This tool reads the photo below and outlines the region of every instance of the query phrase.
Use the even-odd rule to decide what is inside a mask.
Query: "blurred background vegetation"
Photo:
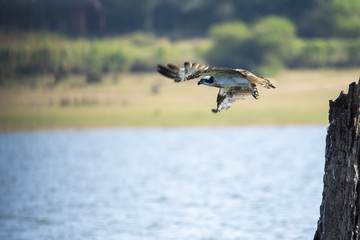
[[[258,0],[107,0],[0,0],[0,130],[64,127],[138,125],[248,124],[327,123],[327,101],[333,98],[348,85],[347,81],[357,81],[360,62],[360,0],[276,0],[272,1]],[[161,63],[183,64],[185,60],[221,67],[243,68],[268,77],[276,77],[272,80],[278,88],[273,91],[262,91],[262,96],[268,100],[249,104],[234,103],[239,106],[215,116],[209,116],[209,110],[215,106],[217,90],[209,88],[193,88],[186,84],[176,85],[156,73],[156,64]]]
[[[25,81],[20,76],[44,74],[53,74],[55,83],[60,82],[72,73],[85,74],[88,83],[101,81],[103,73],[113,73],[115,80],[118,73],[125,72],[154,71],[156,63],[192,61],[197,61],[217,66],[238,67],[253,70],[259,74],[275,74],[283,68],[335,68],[356,67],[360,65],[360,1],[350,0],[305,0],[301,1],[281,0],[272,1],[258,0],[228,0],[224,1],[206,0],[135,0],[0,0],[0,85],[5,86],[14,82]]]

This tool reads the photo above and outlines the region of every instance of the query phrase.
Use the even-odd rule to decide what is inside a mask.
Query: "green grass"
[[[246,109],[242,113],[238,111],[230,112],[230,110],[217,115],[213,114],[207,109],[185,109],[177,110],[147,109],[124,109],[112,106],[108,106],[100,107],[96,106],[82,107],[51,107],[44,106],[27,108],[21,107],[2,109],[0,115],[0,124],[1,130],[15,130],[65,128],[80,128],[122,126],[201,126],[216,125],[273,124],[320,124],[325,123],[326,116],[326,111],[315,109],[299,109],[295,112],[290,109],[263,109],[261,113],[259,109]]]
[[[16,77],[23,74],[31,75],[51,73],[57,77],[60,82],[67,74],[76,73],[95,75],[96,80],[101,77],[102,73],[111,73],[115,74],[133,71],[149,71],[155,68],[154,63],[159,62],[173,62],[178,63],[178,59],[188,59],[195,62],[201,61],[204,54],[211,46],[211,40],[205,39],[200,39],[172,41],[165,38],[156,38],[154,35],[138,32],[126,35],[103,38],[86,39],[78,38],[74,39],[59,35],[46,33],[6,33],[0,31],[0,86],[10,86],[15,81],[8,81],[10,77]]]
[[[54,86],[50,77],[45,76],[38,80],[36,86],[19,86],[0,89],[0,131],[39,129],[71,128],[113,127],[118,126],[191,126],[281,124],[326,124],[328,120],[328,100],[336,99],[342,89],[346,92],[350,83],[358,80],[359,71],[355,70],[292,70],[283,72],[272,80],[277,87],[275,90],[259,89],[260,93],[259,101],[251,98],[233,103],[230,109],[213,115],[210,110],[216,106],[217,89],[196,85],[196,81],[191,81],[184,83],[175,83],[155,73],[147,74],[120,74],[118,82],[114,82],[111,75],[105,77],[101,84],[87,85],[83,76],[74,76],[66,81]],[[150,90],[156,84],[161,86],[158,93],[154,93]]]

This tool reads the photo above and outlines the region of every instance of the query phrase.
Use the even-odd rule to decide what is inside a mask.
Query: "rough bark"
[[[359,160],[360,142],[359,131],[360,83],[360,79],[358,84],[354,83],[350,84],[348,94],[341,92],[339,97],[334,101],[330,101],[329,120],[328,134],[326,140],[325,171],[323,179],[324,185],[322,202],[320,208],[320,217],[315,235],[313,240],[352,240],[359,239],[359,225],[360,203],[359,196],[360,190],[359,181]]]

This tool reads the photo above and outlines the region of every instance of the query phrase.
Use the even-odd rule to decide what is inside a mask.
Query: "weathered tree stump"
[[[326,140],[325,171],[323,180],[324,184],[323,197],[320,209],[320,217],[315,235],[313,240],[352,240],[359,239],[360,190],[359,181],[359,174],[360,128],[359,119],[360,97],[360,79],[358,84],[354,83],[350,84],[348,94],[341,92],[338,98],[334,101],[330,101],[329,120],[330,123]]]

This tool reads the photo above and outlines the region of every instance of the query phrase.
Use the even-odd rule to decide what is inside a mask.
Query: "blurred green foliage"
[[[249,24],[238,22],[219,24],[212,26],[209,31],[210,38],[214,41],[213,46],[203,55],[210,65],[220,66],[239,67],[252,70],[254,69],[261,74],[275,74],[284,67],[297,68],[356,67],[360,65],[360,39],[354,38],[318,38],[302,39],[297,37],[295,25],[287,19],[274,16],[269,16]]]
[[[95,83],[101,81],[101,77],[103,73],[112,73],[115,75],[120,72],[139,71],[154,71],[158,62],[174,62],[179,63],[183,57],[197,61],[201,61],[200,55],[205,52],[209,44],[209,40],[180,41],[172,42],[166,39],[157,39],[153,35],[139,32],[123,35],[125,36],[97,39],[73,39],[53,34],[31,33],[14,34],[0,33],[0,84],[4,84],[5,79],[10,79],[17,75],[54,74],[55,81],[56,83],[67,77],[71,73],[78,73],[85,74],[88,83]]]
[[[0,31],[0,85],[6,85],[10,81],[25,81],[20,75],[54,74],[54,83],[58,83],[74,73],[84,74],[88,83],[100,82],[104,73],[112,73],[115,81],[119,72],[154,71],[157,63],[171,62],[177,64],[187,61],[201,62],[216,66],[243,68],[261,74],[275,74],[283,68],[309,68],[358,67],[360,63],[360,2],[352,0],[305,0],[300,2],[287,0],[269,2],[264,0],[248,1],[192,1],[142,0],[138,3],[122,0],[106,0],[99,11],[105,19],[109,20],[105,33],[115,34],[117,25],[122,35],[94,35],[90,38],[75,37],[46,32]],[[135,19],[133,15],[133,7],[137,7],[141,16]],[[0,6],[12,6],[10,2],[1,1]],[[126,29],[122,29],[116,20],[124,23]],[[50,9],[51,5],[41,6],[43,10]],[[114,14],[121,7],[121,14]]]
[[[293,45],[296,38],[296,31],[294,26],[290,21],[285,18],[271,16],[262,19],[248,26],[243,23],[231,23],[216,25],[210,29],[210,35],[214,40],[214,46],[206,53],[205,58],[213,65],[221,65],[235,67],[240,67],[247,69],[256,69],[260,73],[274,74],[284,67],[285,61],[289,60],[293,55]]]
[[[325,37],[337,38],[342,37],[360,37],[360,2],[356,0],[303,0],[299,1],[289,0],[278,0],[274,1],[262,0],[170,0],[99,0],[95,1],[81,0],[72,1],[56,0],[39,0],[35,1],[25,0],[0,0],[0,29],[5,30],[46,31],[57,32],[72,36],[105,36],[121,34],[137,31],[152,33],[174,39],[180,39],[200,37],[206,37],[207,29],[213,25],[226,22],[244,22],[248,24],[264,17],[274,15],[284,17],[294,23],[300,37],[320,38]]]
[[[119,72],[138,71],[154,71],[156,63],[172,62],[179,65],[184,61],[192,61],[205,62],[211,65],[244,68],[262,74],[274,74],[283,68],[356,67],[360,66],[360,0],[279,0],[275,1],[261,0],[180,0],[110,0],[88,1],[84,0],[70,1],[38,1],[18,0],[14,1],[0,0],[0,85],[7,84],[8,79],[24,79],[15,77],[21,75],[54,74],[55,84],[65,79],[72,73],[80,73],[85,75],[88,83],[100,82],[104,73],[113,73],[115,81]]]
[[[172,62],[179,65],[184,61],[206,62],[211,65],[247,69],[262,74],[275,74],[284,67],[291,68],[303,68],[358,67],[360,63],[360,41],[356,38],[297,38],[295,26],[285,18],[270,16],[249,24],[241,22],[230,22],[222,24],[216,24],[209,29],[209,38],[177,41],[171,41],[165,38],[157,38],[151,34],[137,32],[119,37],[114,37],[94,39],[74,39],[54,34],[33,33],[11,34],[0,33],[0,85],[5,85],[9,79],[22,79],[13,76],[44,74],[53,74],[55,84],[65,79],[72,73],[85,74],[88,83],[95,83],[101,81],[103,73],[112,73],[115,81],[119,72],[154,71],[157,63]]]
[[[303,29],[304,36],[319,37],[345,37],[349,38],[356,37],[360,37],[360,1],[354,0],[317,0],[314,8],[309,11],[306,15],[306,19],[299,22],[299,27]]]

